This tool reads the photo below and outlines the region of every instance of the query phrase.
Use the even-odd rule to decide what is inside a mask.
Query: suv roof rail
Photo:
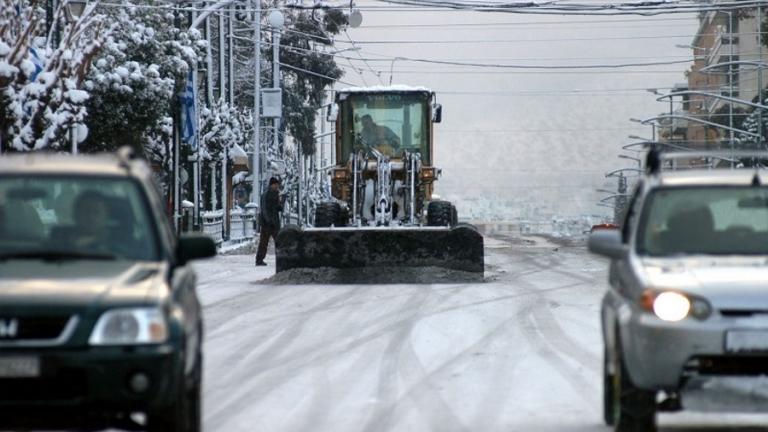
[[[768,160],[768,151],[746,151],[742,150],[736,151],[689,151],[667,152],[662,152],[656,149],[652,149],[647,153],[646,164],[646,170],[648,174],[656,174],[661,171],[666,161],[671,161],[680,159],[701,158],[705,158],[719,160],[734,163],[739,163],[746,159],[755,159]]]
[[[134,149],[130,146],[124,145],[117,150],[116,155],[119,161],[119,165],[124,168],[129,170],[131,161],[136,160],[137,156]]]

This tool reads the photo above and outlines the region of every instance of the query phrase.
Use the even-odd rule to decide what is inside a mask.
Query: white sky
[[[392,83],[434,88],[443,107],[443,123],[436,128],[435,163],[444,169],[437,190],[443,197],[460,202],[477,197],[501,201],[517,211],[509,211],[509,218],[555,214],[566,217],[588,214],[609,214],[608,209],[594,205],[604,195],[593,191],[597,188],[615,189],[615,179],[604,179],[604,173],[618,168],[632,166],[634,162],[617,158],[622,146],[631,142],[627,135],[651,136],[651,128],[630,122],[628,118],[647,118],[668,110],[667,102],[657,102],[647,88],[669,88],[677,82],[685,82],[684,72],[691,64],[634,67],[620,70],[521,71],[395,61]],[[687,60],[693,53],[675,44],[690,44],[698,26],[694,14],[673,14],[647,18],[629,16],[609,17],[573,17],[451,11],[374,11],[365,9],[372,6],[382,7],[387,4],[367,1],[355,3],[363,9],[363,25],[348,32],[362,50],[342,54],[350,57],[379,58],[406,57],[510,64],[608,64]],[[392,61],[351,61],[359,71],[355,71],[346,59],[338,58],[337,63],[347,71],[342,80],[357,85],[389,83]],[[428,43],[371,44],[364,41],[479,41],[471,43]],[[594,94],[561,94],[573,90],[636,90]],[[344,34],[337,37],[337,50],[349,47]],[[378,78],[371,69],[381,72]]]

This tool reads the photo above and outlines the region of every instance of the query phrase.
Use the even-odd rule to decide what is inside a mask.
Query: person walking
[[[276,242],[276,237],[281,225],[279,213],[283,210],[279,192],[280,184],[278,178],[272,177],[269,181],[269,187],[262,195],[260,201],[260,212],[259,216],[260,226],[260,234],[258,247],[256,257],[256,266],[266,266],[264,259],[266,256],[270,237]]]

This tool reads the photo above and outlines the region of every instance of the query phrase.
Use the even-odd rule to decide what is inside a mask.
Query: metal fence
[[[254,221],[256,217],[256,212],[252,210],[245,210],[235,209],[230,212],[229,231],[229,241],[242,241],[251,239],[255,236]],[[224,213],[222,210],[202,212],[203,228],[203,232],[212,238],[217,245],[221,245],[225,241],[224,218]]]
[[[245,211],[237,209],[230,212],[230,241],[235,241],[253,238],[255,234],[254,226],[255,216],[255,211]]]

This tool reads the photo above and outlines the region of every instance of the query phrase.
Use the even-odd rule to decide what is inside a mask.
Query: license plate
[[[738,330],[736,331],[729,331],[726,335],[726,350],[729,352],[739,353],[740,352],[746,353],[753,352],[768,352],[768,330]]]
[[[40,376],[40,360],[38,357],[28,356],[21,356],[17,357],[0,357],[0,378],[34,378]]]

